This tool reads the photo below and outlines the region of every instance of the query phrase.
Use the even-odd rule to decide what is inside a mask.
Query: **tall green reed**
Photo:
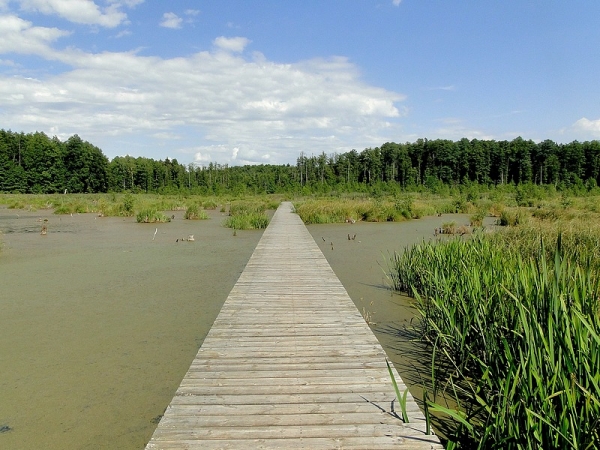
[[[433,382],[436,389],[444,386],[463,408],[456,411],[431,403],[430,410],[447,414],[456,425],[450,440],[465,448],[598,448],[600,444],[600,290],[596,260],[589,255],[596,251],[590,240],[571,239],[565,246],[561,233],[556,233],[549,249],[539,237],[536,245],[518,245],[514,236],[480,235],[466,241],[458,240],[420,244],[393,258],[392,278],[395,288],[412,294],[416,299],[422,317],[421,326],[422,336],[435,348],[433,364],[449,367],[444,379]]]

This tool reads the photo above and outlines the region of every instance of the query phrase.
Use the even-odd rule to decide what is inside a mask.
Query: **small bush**
[[[131,193],[127,193],[124,198],[121,207],[121,215],[128,217],[130,217],[134,215],[134,207],[135,201],[133,196]]]

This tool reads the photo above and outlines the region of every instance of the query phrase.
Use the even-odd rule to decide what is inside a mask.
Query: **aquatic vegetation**
[[[444,378],[433,382],[437,390],[445,385],[445,395],[452,395],[460,408],[456,410],[430,403],[430,410],[445,413],[456,425],[449,439],[465,448],[598,448],[600,444],[600,288],[599,229],[546,229],[541,233],[535,228],[522,226],[490,235],[477,235],[472,238],[419,244],[392,258],[392,275],[395,288],[414,295],[422,318],[420,329],[423,337],[433,348],[433,367],[444,368]],[[442,377],[443,370],[434,370],[434,377]]]
[[[475,227],[479,227],[482,226],[483,220],[486,217],[487,213],[486,209],[480,209],[474,214],[470,217],[471,225]]]
[[[267,228],[269,221],[269,217],[264,213],[240,213],[235,215],[229,216],[224,222],[224,226],[228,228],[232,228],[235,230],[262,229]]]
[[[408,417],[406,405],[407,405],[407,400],[408,388],[405,388],[404,392],[401,396],[398,385],[390,364],[386,358],[386,363],[389,375],[396,395],[396,398],[401,408],[402,418],[404,423],[409,423],[409,419]]]
[[[346,222],[365,221],[369,222],[402,221],[422,215],[422,207],[415,208],[410,198],[399,199],[391,197],[387,199],[379,198],[345,199],[316,199],[294,202],[295,209],[305,224],[342,223]]]
[[[218,206],[218,204],[216,200],[214,199],[207,199],[201,202],[204,209],[211,210],[213,210],[217,208]]]
[[[166,222],[170,222],[171,218],[165,215],[163,212],[157,211],[154,209],[145,209],[138,212],[136,216],[136,221],[139,223],[149,223]]]
[[[512,209],[506,209],[501,210],[500,216],[498,220],[498,224],[502,226],[515,226],[523,224],[527,219],[526,215],[523,209],[518,208]]]
[[[187,209],[184,215],[184,218],[190,220],[204,220],[209,219],[209,217],[207,213],[196,204],[191,204]]]
[[[264,199],[256,198],[249,200],[238,200],[230,202],[228,210],[228,216],[223,225],[234,230],[265,229],[268,225],[270,220],[265,211],[271,208],[272,204]]]

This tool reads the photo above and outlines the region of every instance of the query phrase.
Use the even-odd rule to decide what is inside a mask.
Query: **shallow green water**
[[[4,243],[0,258],[0,449],[143,449],[226,298],[263,233],[254,231],[233,232],[221,226],[222,214],[213,211],[209,221],[183,221],[179,212],[171,224],[136,224],[134,219],[98,218],[93,215],[56,216],[48,212],[27,213],[0,208],[0,238]],[[408,299],[389,292],[384,271],[386,258],[392,251],[433,236],[433,229],[442,223],[439,217],[398,223],[312,226],[308,228],[359,309],[371,313],[372,327],[408,385],[418,380],[414,362],[421,358],[406,334],[414,313]],[[39,235],[43,218],[48,218],[48,236]],[[180,241],[193,233],[195,242]],[[357,235],[355,240],[347,240],[347,234]]]
[[[46,212],[29,213],[0,209],[0,228],[4,245],[0,257],[0,426],[6,431],[0,434],[0,448],[15,449],[142,449],[149,439],[160,416],[169,402],[228,294],[244,267],[262,233],[258,232],[239,232],[233,237],[231,230],[221,227],[222,216],[214,211],[209,221],[185,221],[179,216],[169,224],[137,224],[134,219],[97,218],[93,215],[55,216]],[[41,217],[49,218],[47,236],[40,236]],[[194,234],[195,242],[175,242]]]

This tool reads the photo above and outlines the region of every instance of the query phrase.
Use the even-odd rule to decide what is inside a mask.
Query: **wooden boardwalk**
[[[442,448],[436,436],[425,435],[425,419],[409,393],[409,423],[405,424],[390,412],[395,396],[385,361],[386,355],[299,217],[291,212],[291,203],[283,203],[278,209],[221,311],[146,448],[153,449],[419,449]],[[405,387],[394,370],[401,392]],[[394,409],[401,415],[399,406],[394,401]]]

